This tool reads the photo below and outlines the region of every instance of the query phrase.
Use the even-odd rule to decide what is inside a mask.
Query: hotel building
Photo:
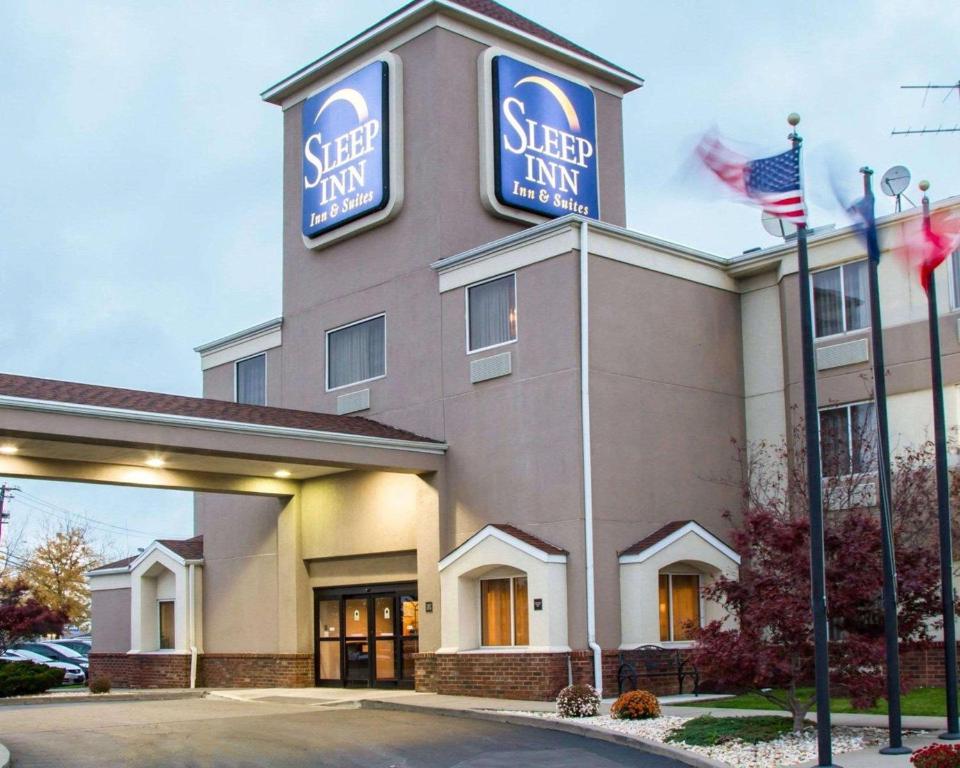
[[[731,257],[705,253],[626,228],[621,101],[643,85],[642,79],[489,0],[417,0],[263,92],[283,120],[283,316],[199,347],[204,396],[198,399],[0,374],[0,435],[18,445],[17,455],[0,456],[0,474],[195,490],[194,538],[156,541],[139,554],[93,571],[93,673],[108,673],[116,686],[413,686],[422,691],[549,699],[572,678],[614,689],[618,650],[645,644],[683,646],[688,624],[720,617],[698,590],[720,574],[736,575],[740,558],[727,542],[725,510],[737,510],[743,477],[730,443],[781,442],[790,431],[802,395],[796,249],[792,242]],[[830,228],[810,234],[820,402],[832,426],[872,424],[865,251],[850,228]],[[897,260],[886,258],[880,268],[893,445],[915,444],[932,433],[923,291]],[[949,422],[956,425],[960,366],[957,260],[939,272]],[[881,219],[881,236],[893,235],[916,210]],[[849,439],[824,447],[858,461],[858,447]],[[960,210],[960,198],[936,204]]]

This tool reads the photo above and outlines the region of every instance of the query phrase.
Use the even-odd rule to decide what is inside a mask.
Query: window
[[[236,395],[236,402],[245,404],[266,405],[266,357],[263,353],[243,360],[237,361],[235,365]]]
[[[875,471],[876,465],[877,425],[873,402],[865,402],[820,410],[820,427],[821,463],[824,475],[828,477]]]
[[[517,339],[516,282],[516,274],[511,274],[472,286],[467,289],[468,341],[468,353],[513,342]]]
[[[175,646],[175,621],[174,614],[175,602],[171,600],[166,600],[158,602],[159,618],[159,649],[173,649]]]
[[[520,646],[529,644],[528,598],[527,577],[517,577],[480,580],[481,600],[481,645],[486,646]]]
[[[818,338],[849,332],[869,327],[869,298],[867,261],[857,261],[833,268],[813,273],[811,277],[813,292],[815,331]]]
[[[331,390],[383,377],[385,373],[385,315],[380,315],[327,332],[327,389]]]
[[[950,286],[951,308],[955,310],[960,308],[960,250],[957,250],[952,253],[950,260]]]
[[[659,574],[659,605],[660,639],[663,642],[691,640],[691,630],[701,626],[700,600],[700,576],[696,574]]]

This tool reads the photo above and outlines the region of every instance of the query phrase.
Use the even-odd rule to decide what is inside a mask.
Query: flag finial
[[[796,127],[799,123],[801,119],[799,114],[795,112],[788,114],[787,120],[788,124],[792,126],[792,127]]]
[[[920,190],[925,193],[929,189],[930,185],[929,181],[925,180],[921,180],[918,184]]]

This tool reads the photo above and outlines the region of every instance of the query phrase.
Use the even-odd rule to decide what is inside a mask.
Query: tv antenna
[[[956,83],[948,84],[906,85],[902,85],[900,89],[915,90],[925,90],[923,104],[925,105],[927,97],[930,91],[937,90],[945,90],[947,92],[942,101],[946,102],[955,89],[960,96],[960,79]],[[945,127],[941,125],[936,128],[928,128],[925,126],[920,129],[893,130],[890,135],[911,135],[930,134],[953,133],[960,133],[960,124],[957,124],[952,127]]]
[[[880,182],[880,189],[886,195],[895,198],[895,211],[899,213],[902,209],[901,197],[906,197],[905,192],[909,185],[911,178],[910,171],[904,166],[898,165],[890,168],[883,175]],[[907,197],[908,202],[913,206],[915,204]]]

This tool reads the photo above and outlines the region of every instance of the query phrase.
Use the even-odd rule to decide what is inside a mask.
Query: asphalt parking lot
[[[484,768],[680,768],[680,762],[625,747],[563,733],[483,721],[426,714],[366,709],[332,709],[277,703],[236,702],[211,699],[190,699],[173,701],[96,702],[0,707],[0,741],[10,749],[15,768],[34,768],[106,766],[170,767],[189,766],[241,768],[259,766],[274,768]]]

